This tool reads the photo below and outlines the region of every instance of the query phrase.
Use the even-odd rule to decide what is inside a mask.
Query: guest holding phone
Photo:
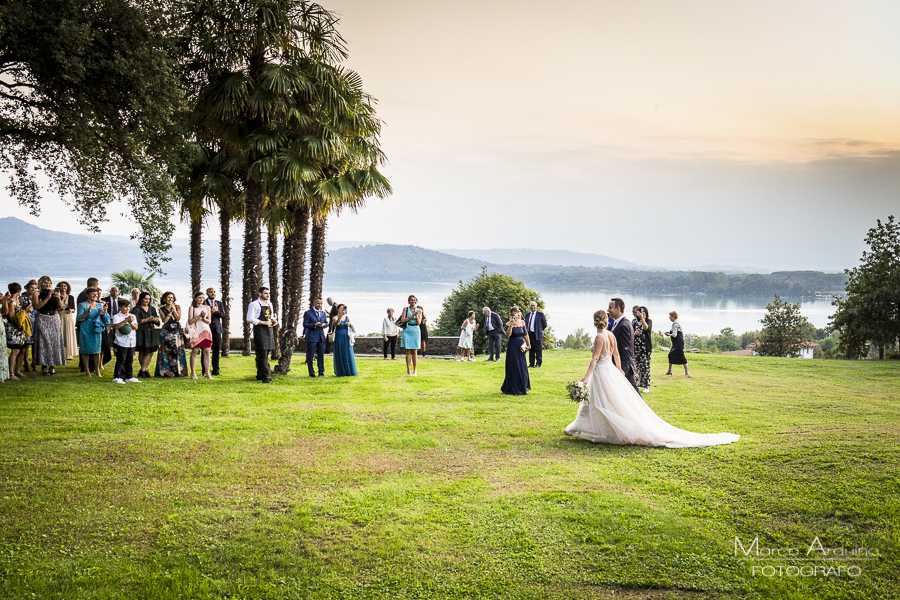
[[[100,355],[103,335],[106,327],[110,322],[110,318],[108,314],[106,305],[99,301],[100,292],[99,288],[89,288],[86,292],[87,301],[79,304],[76,318],[79,323],[79,345],[82,370],[89,378],[93,374],[100,378]]]
[[[138,302],[131,312],[137,319],[136,349],[138,354],[139,368],[138,377],[152,377],[148,370],[154,353],[158,352],[160,344],[157,327],[161,325],[161,321],[155,307],[151,305],[151,295],[147,292],[139,292]]]
[[[161,306],[159,312],[162,327],[160,331],[160,344],[157,359],[155,376],[160,377],[186,377],[188,373],[186,357],[184,346],[184,335],[180,323],[182,313],[180,305],[177,305],[174,293],[166,291],[161,298]]]
[[[332,321],[332,323],[335,333],[333,366],[335,375],[339,377],[346,376],[358,376],[355,359],[350,337],[350,332],[354,329],[347,314],[347,307],[343,304],[338,304],[338,313]]]
[[[408,296],[408,306],[403,309],[401,316],[400,321],[405,327],[401,336],[401,347],[405,350],[406,356],[407,376],[417,376],[418,351],[421,344],[421,331],[418,326],[423,315],[423,311],[417,305],[417,299],[415,295]]]
[[[71,359],[78,354],[77,339],[77,332],[75,326],[75,314],[77,309],[74,295],[72,295],[71,285],[66,281],[62,281],[58,283],[57,288],[60,294],[60,300],[63,306],[58,312],[61,323],[63,335],[64,355],[67,361]]]
[[[55,367],[65,365],[63,333],[58,311],[63,308],[59,292],[53,289],[52,279],[44,274],[38,281],[39,290],[34,292],[31,299],[35,312],[34,344],[33,357],[36,364],[40,365],[43,375],[56,375]]]

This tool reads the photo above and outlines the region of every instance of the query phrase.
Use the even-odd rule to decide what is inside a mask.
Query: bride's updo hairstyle
[[[594,313],[593,317],[593,321],[594,325],[598,330],[602,330],[608,328],[608,319],[607,314],[605,310],[599,310]]]

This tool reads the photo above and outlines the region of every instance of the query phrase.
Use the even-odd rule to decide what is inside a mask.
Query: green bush
[[[591,347],[592,340],[591,336],[584,332],[583,328],[578,328],[573,334],[569,334],[563,344],[563,348],[577,350],[587,350]]]
[[[444,301],[441,312],[436,324],[439,335],[446,336],[459,335],[460,326],[467,317],[468,311],[475,311],[479,327],[475,332],[474,341],[475,351],[482,353],[487,350],[487,341],[482,310],[486,305],[499,314],[504,323],[508,320],[509,310],[514,304],[524,313],[528,311],[530,302],[535,300],[539,310],[543,310],[543,302],[540,294],[528,288],[520,281],[499,273],[488,274],[486,268],[482,268],[482,272],[466,284],[461,279],[459,285]]]

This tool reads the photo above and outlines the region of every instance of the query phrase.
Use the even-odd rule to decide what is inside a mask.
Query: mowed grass
[[[562,434],[577,408],[566,398],[565,384],[584,375],[589,357],[586,352],[546,352],[544,367],[532,372],[532,392],[524,398],[500,395],[504,364],[423,360],[418,378],[406,378],[402,362],[358,357],[359,378],[308,379],[303,363],[269,386],[255,382],[253,358],[229,357],[216,381],[154,380],[126,386],[112,385],[110,364],[102,381],[76,376],[72,365],[57,375],[0,384],[0,598],[10,598],[892,598],[899,588],[900,488],[898,481],[900,364],[691,355],[692,380],[663,376],[665,355],[657,352],[648,404],[670,423],[696,432],[735,432],[743,436],[735,445],[701,449],[668,449],[596,445]],[[801,548],[801,558],[816,536],[824,547],[876,548],[881,556],[870,561],[754,562],[735,557],[735,536],[747,545],[758,536],[760,547]],[[860,576],[767,577],[752,573],[752,565],[859,565]]]

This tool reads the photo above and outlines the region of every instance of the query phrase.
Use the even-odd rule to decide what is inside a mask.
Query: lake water
[[[730,326],[737,334],[761,328],[759,321],[764,315],[766,305],[772,300],[763,298],[740,298],[720,299],[700,296],[668,295],[652,296],[602,291],[592,292],[571,292],[537,289],[544,301],[547,318],[557,337],[564,337],[579,328],[591,331],[593,311],[607,307],[610,297],[622,297],[630,314],[631,305],[648,306],[655,330],[669,330],[668,311],[675,310],[686,333],[710,335]],[[437,319],[444,300],[458,284],[399,282],[372,282],[328,284],[327,277],[325,295],[348,305],[349,314],[359,333],[379,332],[388,307],[394,308],[396,314],[403,307],[409,294],[415,294],[431,319]],[[809,299],[801,301],[801,312],[815,327],[825,327],[834,311],[830,301]],[[158,289],[175,293],[180,305],[185,309],[190,303],[189,279],[163,278],[156,282]],[[232,282],[236,310],[229,311],[233,335],[240,335],[242,317],[239,303],[240,283]],[[68,278],[77,294],[84,286],[83,278]],[[100,284],[105,291],[111,283],[109,279],[101,279]],[[481,307],[471,307],[480,314]],[[213,279],[210,284],[220,289]],[[57,276],[54,281],[66,278]]]

